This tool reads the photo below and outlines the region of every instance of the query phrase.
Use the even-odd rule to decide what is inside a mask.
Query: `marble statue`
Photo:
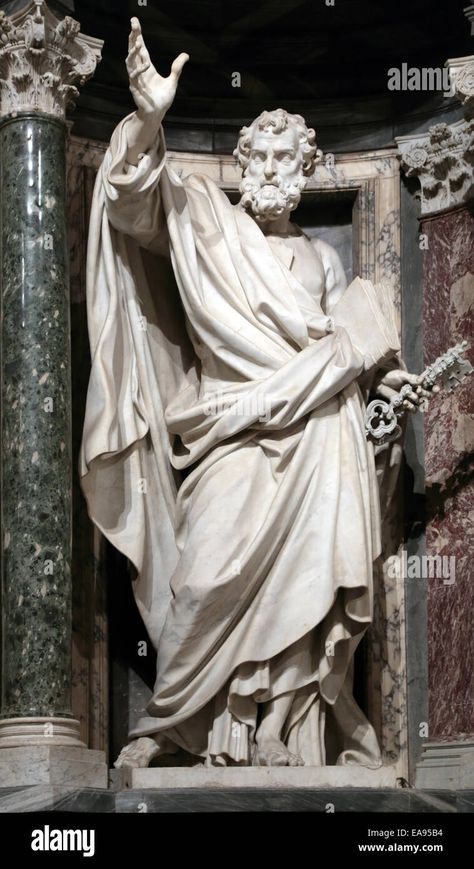
[[[414,408],[430,393],[400,363],[398,340],[383,290],[363,281],[348,288],[338,254],[325,241],[308,238],[291,218],[319,156],[314,135],[301,116],[266,110],[241,132],[235,154],[243,170],[240,203],[234,206],[209,177],[192,174],[183,180],[167,166],[162,120],[171,105],[187,55],[179,55],[166,79],[152,65],[137,19],[132,19],[127,67],[136,110],[117,126],[98,175],[92,205],[87,267],[89,326],[92,360],[81,456],[81,480],[92,520],[135,567],[134,593],[157,655],[156,684],[145,715],[135,727],[115,766],[147,766],[154,757],[183,749],[205,765],[316,765],[357,763],[374,768],[382,763],[375,732],[352,696],[353,655],[372,618],[373,563],[380,553],[380,502],[374,447],[365,437],[364,414],[369,394],[389,399],[406,384],[405,405]]]

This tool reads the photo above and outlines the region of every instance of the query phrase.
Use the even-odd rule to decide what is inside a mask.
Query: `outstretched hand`
[[[129,51],[126,60],[126,65],[129,77],[129,86],[139,114],[143,117],[152,118],[159,124],[174,100],[180,75],[184,65],[189,58],[188,54],[182,53],[174,60],[169,77],[162,77],[152,63],[142,35],[140,23],[135,16],[131,21],[131,30],[129,38]]]

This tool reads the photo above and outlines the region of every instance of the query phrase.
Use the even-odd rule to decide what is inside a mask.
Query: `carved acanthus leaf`
[[[26,7],[10,17],[0,11],[0,65],[1,115],[27,110],[37,110],[63,118],[67,107],[79,94],[76,85],[82,86],[93,74],[101,55],[102,41],[80,33],[80,24],[69,15],[59,21],[42,0],[34,0]]]

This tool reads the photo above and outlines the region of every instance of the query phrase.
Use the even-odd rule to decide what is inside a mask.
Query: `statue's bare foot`
[[[154,757],[159,753],[159,749],[155,740],[149,737],[141,737],[134,740],[123,748],[114,764],[115,768],[146,768]]]
[[[252,764],[256,766],[303,766],[304,762],[301,756],[290,752],[281,740],[274,737],[269,737],[258,740],[255,749]]]

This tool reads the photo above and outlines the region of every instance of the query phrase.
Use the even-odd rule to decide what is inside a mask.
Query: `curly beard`
[[[296,209],[300,201],[302,191],[307,183],[305,178],[302,174],[296,184],[285,181],[277,177],[278,186],[260,182],[244,176],[238,188],[241,194],[240,206],[244,209],[251,212],[258,222],[263,222],[276,219],[286,212],[290,212]]]

